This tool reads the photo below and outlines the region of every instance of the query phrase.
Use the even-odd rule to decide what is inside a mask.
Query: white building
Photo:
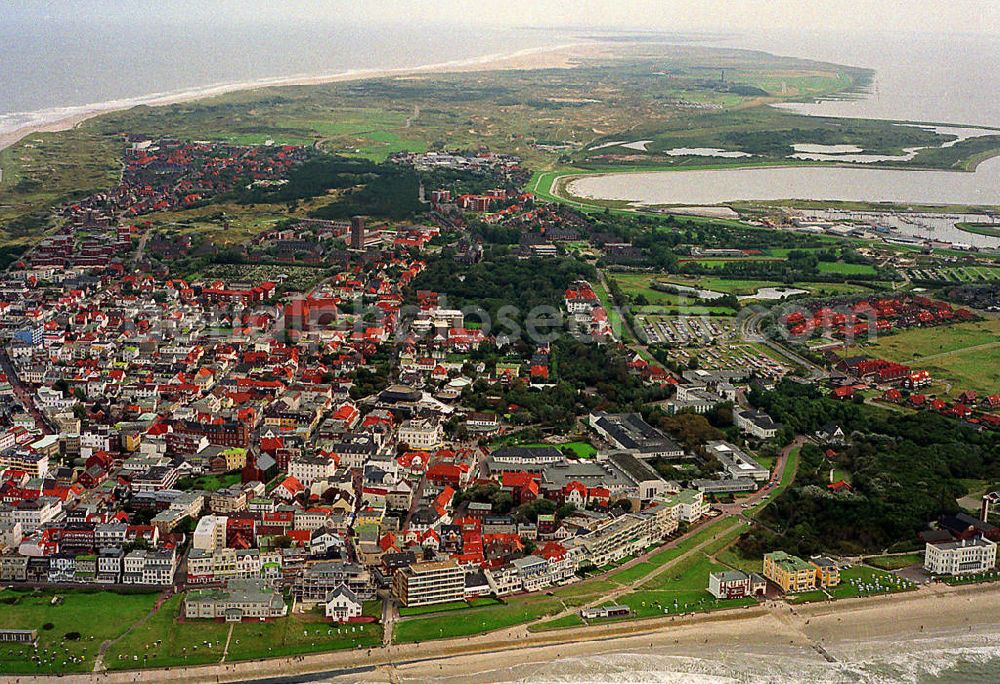
[[[765,413],[751,410],[745,410],[741,411],[737,411],[734,416],[736,426],[743,432],[763,440],[775,437],[780,426],[772,420],[770,416]]]
[[[47,523],[57,518],[63,511],[62,501],[58,497],[45,496],[32,500],[24,500],[17,503],[13,510],[13,524],[20,524],[22,532],[26,535],[38,529]]]
[[[936,575],[950,575],[973,574],[989,571],[995,568],[997,544],[985,538],[980,537],[972,539],[933,544],[928,542],[925,547],[925,557],[924,566],[927,571]]]
[[[29,451],[9,451],[0,455],[0,471],[8,469],[21,470],[25,472],[31,477],[38,477],[43,478],[48,476],[49,470],[49,457],[45,454]]]
[[[362,614],[362,603],[352,591],[346,585],[341,585],[328,593],[325,605],[325,616],[336,622],[344,623]]]
[[[723,441],[711,441],[706,444],[706,453],[716,458],[721,464],[725,472],[733,479],[745,478],[760,482],[765,481],[770,477],[770,471],[760,465],[751,457],[736,445]]]
[[[289,462],[288,471],[289,476],[294,477],[305,487],[309,487],[314,481],[325,480],[333,477],[336,472],[336,461],[322,455],[301,455],[296,457]]]
[[[398,439],[399,443],[407,445],[410,449],[421,450],[432,450],[441,446],[444,436],[443,427],[438,423],[424,419],[412,419],[403,422],[400,427]]]

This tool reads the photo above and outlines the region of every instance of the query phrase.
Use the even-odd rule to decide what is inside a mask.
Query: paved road
[[[387,593],[383,600],[382,624],[383,626],[383,646],[391,646],[392,640],[394,629],[394,625],[398,617],[397,607],[391,595],[391,591]]]
[[[790,444],[783,448],[776,460],[770,482],[772,486],[767,489],[761,489],[747,497],[731,504],[718,504],[713,507],[727,514],[744,517],[748,510],[774,493],[774,487],[781,483],[786,464],[792,450],[802,445],[809,440],[804,436],[798,435]],[[788,481],[789,484],[794,481],[797,471],[793,470]]]
[[[55,433],[59,432],[45,414],[40,410],[35,402],[35,396],[28,386],[22,383],[8,354],[6,347],[0,345],[0,367],[7,376],[15,394],[25,408],[35,420],[36,426],[45,433]]]

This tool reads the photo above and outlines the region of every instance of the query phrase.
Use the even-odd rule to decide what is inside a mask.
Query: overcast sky
[[[949,33],[980,33],[1000,36],[1000,2],[996,0],[3,0],[0,4],[0,19],[57,18],[79,21],[130,18],[149,21],[191,21],[210,14],[217,19],[240,21],[274,20],[277,16],[298,20],[349,21],[478,24],[486,31],[492,23],[514,26],[556,26],[638,28],[669,30],[749,31],[770,28],[814,29],[825,32],[846,31],[907,31]]]

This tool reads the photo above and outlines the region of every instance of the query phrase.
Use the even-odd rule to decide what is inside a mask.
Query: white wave
[[[655,684],[884,684],[890,683],[923,684],[938,683],[985,684],[1000,681],[1000,633],[954,633],[899,641],[873,640],[840,643],[827,647],[838,662],[827,662],[809,647],[757,647],[740,644],[722,652],[685,655],[626,651],[534,661],[530,657],[508,667],[478,671],[474,668],[422,679],[426,681],[484,684],[488,682],[514,682],[528,684],[650,683]]]

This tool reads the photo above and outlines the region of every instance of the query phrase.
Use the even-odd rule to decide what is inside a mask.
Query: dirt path
[[[235,623],[231,623],[229,629],[221,658],[219,662],[223,664],[226,660],[235,625]]]
[[[94,663],[93,672],[97,673],[104,671],[103,660],[109,648],[130,634],[137,628],[143,625],[157,613],[160,609],[167,597],[161,595],[157,600],[151,610],[139,620],[134,623],[124,632],[115,639],[105,640],[100,646]]]

